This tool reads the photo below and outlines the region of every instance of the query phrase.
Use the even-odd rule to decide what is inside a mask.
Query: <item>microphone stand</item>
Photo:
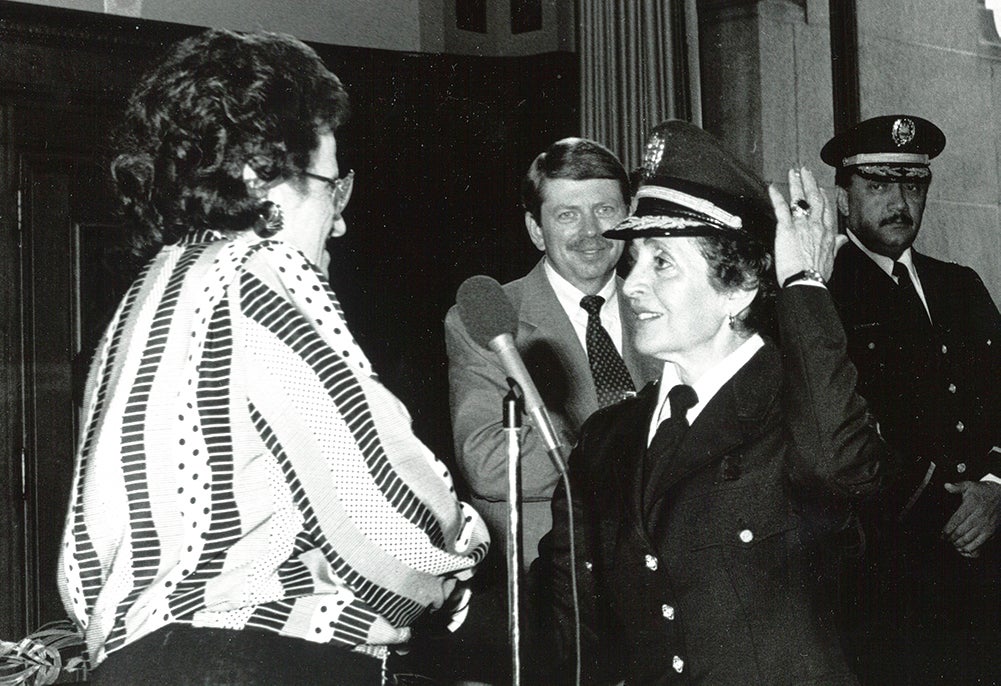
[[[523,401],[518,391],[518,383],[509,378],[510,389],[503,399],[503,430],[507,437],[508,473],[508,522],[507,555],[509,628],[509,638],[512,648],[512,686],[520,686],[520,587],[519,580],[521,568],[520,558],[519,521],[519,492],[520,432]]]

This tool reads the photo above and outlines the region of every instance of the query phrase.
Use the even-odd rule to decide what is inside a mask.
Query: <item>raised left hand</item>
[[[977,557],[979,547],[993,536],[1001,520],[1001,484],[990,481],[963,481],[955,483],[945,483],[945,489],[951,493],[961,494],[962,502],[943,529],[942,533],[956,548],[963,555],[969,557]]]
[[[832,273],[835,253],[847,240],[846,236],[838,234],[834,207],[823,190],[819,188],[812,173],[805,167],[801,169],[790,169],[788,176],[790,191],[789,204],[773,185],[768,188],[777,222],[775,244],[775,262],[778,284],[783,284],[787,278],[804,270],[816,270],[827,280]]]

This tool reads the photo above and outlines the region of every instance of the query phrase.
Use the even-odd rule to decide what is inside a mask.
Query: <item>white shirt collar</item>
[[[575,309],[580,309],[580,301],[586,294],[571,283],[556,271],[547,257],[544,261],[544,269],[547,277],[561,303],[565,302]],[[597,295],[603,297],[606,304],[616,298],[615,275],[613,273]]]
[[[765,344],[760,335],[754,334],[726,357],[706,372],[692,384],[699,400],[686,414],[689,424],[693,423],[704,408],[718,392],[722,386],[732,378]],[[664,367],[659,385],[657,409],[653,416],[648,436],[648,443],[651,441],[661,421],[670,417],[670,408],[667,398],[668,392],[676,385],[682,383],[674,364],[668,363]]]
[[[888,275],[892,277],[894,261],[892,258],[876,253],[868,249],[852,231],[848,229],[847,234],[850,240],[867,256]],[[913,280],[916,278],[916,272],[913,265],[913,260],[909,246],[897,260],[906,266]]]
[[[580,306],[581,299],[587,295],[559,274],[546,257],[544,261],[544,272],[552,288],[575,330],[582,345],[586,350],[585,337],[588,315]],[[622,353],[622,337],[617,285],[614,271],[597,294],[606,301],[601,310],[600,317],[602,324],[611,337],[617,349]]]

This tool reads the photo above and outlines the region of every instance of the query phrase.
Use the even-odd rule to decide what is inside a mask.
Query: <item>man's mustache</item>
[[[612,246],[614,241],[601,237],[595,237],[590,239],[581,239],[572,241],[566,245],[568,248],[574,250],[591,250],[604,249]]]
[[[894,224],[913,225],[913,220],[908,213],[898,213],[885,218],[880,221],[880,227]]]

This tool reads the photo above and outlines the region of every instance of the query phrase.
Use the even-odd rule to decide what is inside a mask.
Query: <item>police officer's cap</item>
[[[865,120],[850,129],[830,139],[821,149],[821,157],[824,162],[836,168],[850,168],[864,178],[887,181],[930,181],[929,161],[942,152],[946,141],[944,133],[932,122],[917,116],[899,114],[880,116]]]
[[[634,208],[630,216],[602,235],[609,238],[626,239],[656,236],[700,236],[723,235],[741,239],[759,240],[770,246],[774,235],[774,215],[764,182],[711,134],[685,120],[668,120],[655,127],[647,139],[640,183],[634,198]]]

